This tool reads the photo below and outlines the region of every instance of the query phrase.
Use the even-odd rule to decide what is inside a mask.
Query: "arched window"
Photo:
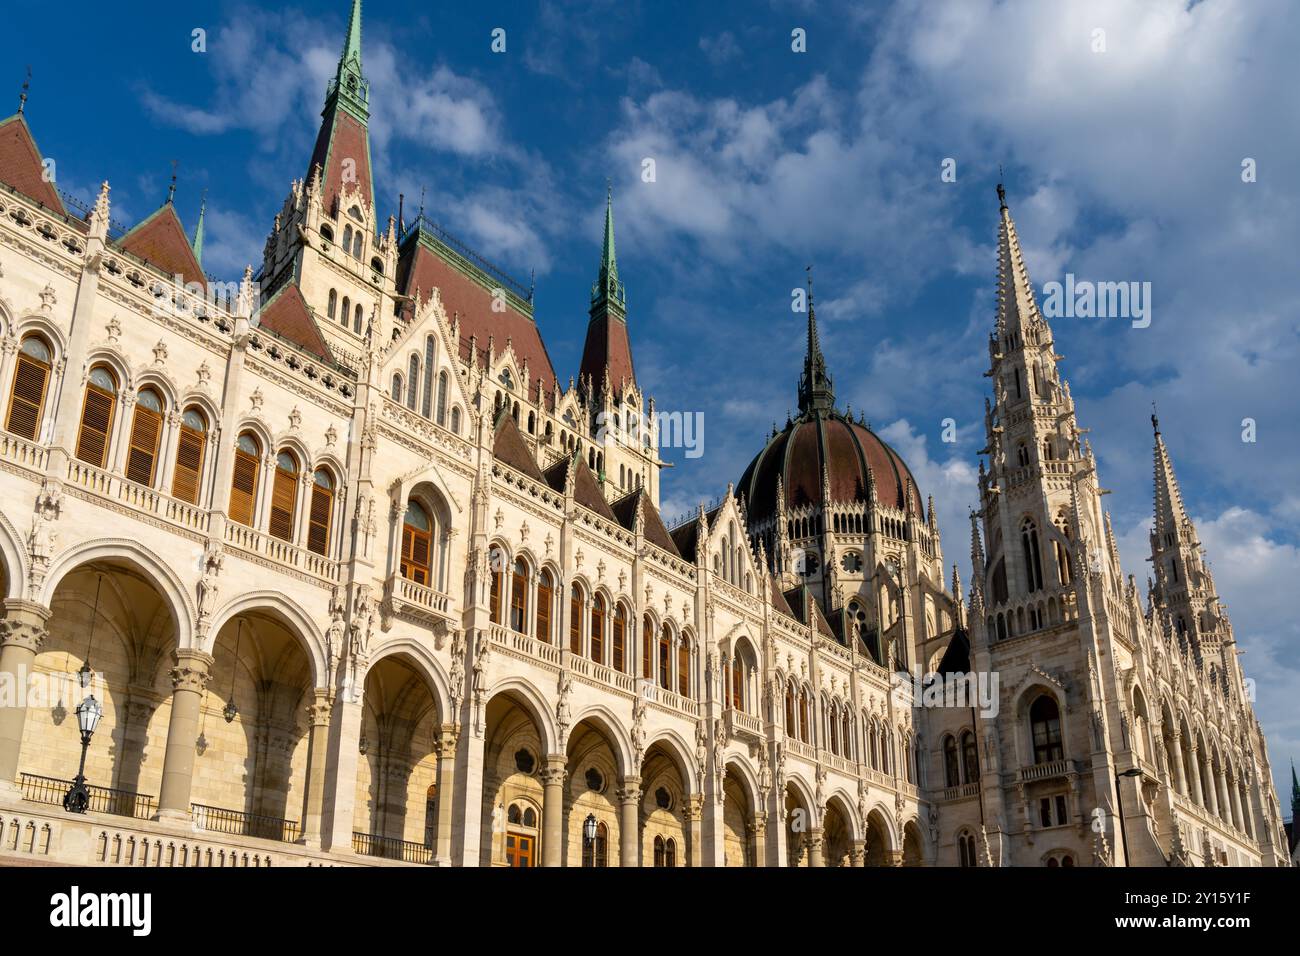
[[[418,356],[411,354],[408,364],[408,385],[406,395],[406,404],[409,409],[413,410],[416,408],[420,365]]]
[[[362,305],[358,303],[354,308],[354,332],[359,335],[363,332],[363,310]]]
[[[826,715],[829,734],[830,748],[832,755],[841,756],[839,725],[837,709],[834,705],[826,705],[824,701],[824,712]]]
[[[806,688],[800,690],[798,718],[799,725],[798,730],[798,737],[801,742],[808,743],[809,741],[807,712],[808,710],[808,702]]]
[[[355,233],[353,238],[352,255],[356,258],[360,259],[362,255],[362,230],[358,229]]]
[[[944,737],[943,748],[945,775],[945,786],[950,787],[956,787],[961,783],[957,742],[950,735]]]
[[[324,468],[315,470],[310,502],[307,546],[310,551],[325,556],[329,550],[329,540],[332,515],[334,482],[330,472]]]
[[[1034,762],[1038,764],[1047,763],[1062,759],[1063,755],[1059,710],[1056,700],[1050,694],[1042,694],[1031,704],[1030,717],[1034,755]]]
[[[426,418],[430,418],[432,413],[432,405],[433,393],[432,382],[436,359],[436,341],[433,335],[427,335],[425,343],[423,396],[421,406],[421,414]]]
[[[327,308],[327,315],[328,319],[333,320],[337,318],[338,304],[338,298],[337,291],[331,288],[328,293]]]
[[[342,246],[345,253],[350,253],[352,248],[352,238],[353,232],[351,224],[346,224],[344,230],[342,242]]]
[[[569,641],[571,653],[582,656],[582,614],[584,602],[582,589],[579,585],[575,584],[571,586],[570,605]]]
[[[626,621],[625,609],[622,603],[618,603],[615,607],[612,625],[612,638],[611,642],[612,654],[611,666],[622,673],[625,669]]]
[[[460,429],[461,415],[459,407],[453,407],[451,412],[450,423],[450,430],[455,434],[459,434]]]
[[[846,709],[841,716],[841,725],[843,756],[849,758],[853,758],[852,724],[848,713]]]
[[[666,845],[663,836],[656,836],[654,840],[654,867],[659,868],[665,867],[666,863]]]
[[[261,447],[256,438],[250,433],[245,432],[238,437],[232,474],[229,515],[232,521],[251,527],[253,523],[260,466]]]
[[[786,685],[784,706],[785,726],[786,736],[793,737],[797,735],[797,725],[795,713],[795,709],[796,705],[793,684],[788,681]]]
[[[448,389],[448,373],[444,370],[439,373],[438,378],[436,412],[436,422],[440,425],[446,425],[446,420]],[[458,431],[459,423],[459,409],[453,411],[452,424],[452,431]]]
[[[1022,543],[1025,565],[1027,590],[1031,593],[1042,588],[1042,581],[1041,564],[1039,558],[1039,546],[1036,526],[1032,520],[1026,519],[1022,526]]]
[[[494,624],[502,624],[504,619],[503,611],[504,565],[505,556],[499,548],[492,547],[489,554],[490,566],[490,621]]]
[[[744,666],[739,654],[735,653],[731,662],[731,706],[738,711],[744,711],[745,705]]]
[[[6,427],[12,433],[28,440],[34,440],[39,430],[51,368],[51,352],[44,340],[36,335],[28,335],[22,341],[13,378]]]
[[[333,228],[327,224],[322,224],[320,227],[320,233],[323,238],[329,241],[333,241],[334,239]]]
[[[603,597],[597,593],[592,601],[591,624],[591,658],[598,663],[604,663],[604,639],[606,608]]]
[[[685,633],[680,638],[678,644],[678,667],[677,671],[678,683],[678,692],[681,697],[691,698],[691,649]]]
[[[655,641],[654,636],[654,628],[650,615],[646,614],[643,619],[642,652],[642,677],[648,679],[653,678],[653,662]]]
[[[974,734],[969,731],[962,733],[962,750],[964,777],[964,782],[968,784],[978,781],[980,775],[978,751]]]
[[[526,562],[520,558],[515,561],[513,569],[511,599],[511,628],[518,633],[525,633],[527,626],[527,608],[528,568]]]
[[[390,396],[394,402],[402,402],[403,388],[403,380],[400,373],[394,373],[391,385]]]
[[[173,497],[190,504],[198,504],[207,437],[207,421],[203,413],[192,406],[184,412],[179,430],[171,493]]]
[[[109,437],[116,402],[117,382],[110,370],[102,365],[91,370],[86,388],[78,437],[76,458],[100,468],[106,466]]]
[[[975,840],[973,835],[965,832],[958,835],[958,846],[959,850],[960,866],[964,868],[976,867],[978,865],[975,850]]]
[[[412,500],[408,504],[403,524],[400,571],[403,577],[420,585],[429,586],[431,581],[431,571],[430,564],[432,525],[428,513],[421,504]]]
[[[344,296],[342,302],[340,318],[342,326],[346,328],[348,324],[351,313],[351,305],[349,297]]]
[[[294,455],[285,451],[278,453],[276,461],[276,469],[273,482],[269,524],[268,530],[271,535],[285,541],[293,541],[294,521],[299,475],[299,467]]]
[[[551,626],[552,608],[554,600],[554,585],[552,576],[549,570],[543,568],[538,577],[536,619],[536,639],[550,644],[551,638]]]
[[[674,838],[670,838],[666,841],[665,852],[665,861],[664,866],[668,868],[676,868],[676,846]]]
[[[162,400],[154,389],[145,388],[138,393],[133,415],[125,473],[127,479],[140,485],[153,486],[162,431]]]
[[[659,686],[665,689],[670,689],[671,646],[672,642],[672,634],[669,625],[665,622],[661,628],[659,642],[658,666],[659,672]]]

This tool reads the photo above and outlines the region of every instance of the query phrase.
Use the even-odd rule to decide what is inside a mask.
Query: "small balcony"
[[[451,620],[451,599],[449,595],[410,580],[395,572],[386,580],[384,588],[384,601],[392,615],[415,619],[427,623]]]
[[[754,738],[762,741],[765,737],[761,719],[744,712],[735,708],[729,708],[724,712],[727,732],[730,736]]]
[[[1021,784],[1062,777],[1067,777],[1077,772],[1074,761],[1067,758],[1045,763],[1040,763],[1022,767],[1018,772],[1018,779]]]

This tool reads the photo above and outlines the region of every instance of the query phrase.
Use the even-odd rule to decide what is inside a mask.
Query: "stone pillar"
[[[0,680],[11,681],[14,692],[12,699],[0,701],[0,792],[18,793],[19,760],[27,710],[27,690],[37,652],[48,636],[49,609],[36,603],[18,599],[4,601],[5,616],[0,621]]]
[[[1172,747],[1168,750],[1173,763],[1176,788],[1181,795],[1188,795],[1188,789],[1187,778],[1182,755],[1181,734],[1175,734],[1172,738]]]
[[[1245,832],[1245,827],[1243,819],[1241,803],[1239,797],[1239,788],[1236,779],[1229,781],[1228,790],[1232,814],[1232,824],[1240,831]]]
[[[886,856],[888,865],[894,867],[901,867],[904,863],[904,852],[900,849],[887,851]]]
[[[766,841],[766,820],[759,815],[750,826],[754,851],[754,866],[759,867],[768,867]]]
[[[807,832],[806,841],[808,856],[808,866],[816,868],[824,867],[825,863],[823,847],[823,829],[815,827]]]
[[[864,840],[853,840],[852,847],[850,853],[851,866],[861,868],[865,867],[866,863],[866,845]]]
[[[698,793],[687,798],[683,811],[687,832],[687,855],[688,865],[692,867],[698,867],[702,865],[703,856],[702,833],[702,812],[703,796]]]
[[[1199,767],[1199,754],[1194,742],[1189,748],[1190,766],[1187,767],[1189,788],[1188,795],[1195,803],[1201,806],[1205,806],[1201,790],[1201,777]]]
[[[189,821],[191,813],[191,791],[201,704],[204,689],[211,677],[212,656],[195,648],[178,648],[172,652],[176,666],[171,671],[173,686],[172,704],[167,736],[157,818]]]
[[[1231,803],[1229,796],[1227,779],[1225,771],[1221,770],[1217,776],[1219,815],[1227,825],[1232,826],[1233,822],[1232,818]]]
[[[316,688],[313,702],[308,708],[309,732],[306,789],[302,814],[302,836],[300,842],[310,847],[319,848],[322,843],[322,826],[330,723],[333,702],[327,688]]]
[[[437,783],[437,819],[435,833],[435,860],[439,866],[451,866],[454,789],[454,771],[458,738],[459,734],[454,724],[445,724],[441,729],[438,746]]]
[[[546,765],[541,775],[544,789],[542,845],[542,865],[546,867],[563,867],[563,828],[565,795],[564,784],[567,774],[565,755],[549,755],[546,759]]]
[[[363,695],[364,677],[356,687],[345,685],[337,694],[331,711],[321,826],[323,849],[336,853],[352,853],[352,840],[358,759],[363,713]]]
[[[640,826],[639,822],[640,778],[631,776],[625,778],[623,787],[617,793],[620,804],[620,866],[625,867],[640,867]]]

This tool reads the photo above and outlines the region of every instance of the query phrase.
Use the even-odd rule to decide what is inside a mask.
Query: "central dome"
[[[782,482],[787,509],[824,505],[823,471],[827,477],[833,502],[867,501],[869,479],[875,482],[877,499],[884,505],[924,514],[919,490],[904,460],[868,427],[833,410],[802,414],[769,440],[765,448],[751,462],[740,481],[736,492],[745,498],[748,518],[755,525],[775,514],[778,480]],[[911,504],[906,503],[910,488]]]
[[[820,348],[810,278],[808,292],[808,341],[803,373],[799,383],[799,416],[770,438],[765,448],[754,458],[742,476],[736,493],[744,497],[751,528],[776,514],[778,479],[783,487],[786,507],[825,506],[824,474],[832,502],[868,501],[870,484],[874,482],[877,499],[885,506],[925,515],[920,493],[908,468],[899,455],[863,423],[854,421],[835,409],[833,383]]]

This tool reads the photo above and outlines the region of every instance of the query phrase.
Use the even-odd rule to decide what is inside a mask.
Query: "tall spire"
[[[369,84],[363,73],[362,60],[361,1],[353,0],[348,27],[335,76],[330,79],[322,112],[322,122],[307,172],[307,182],[315,182],[316,168],[320,167],[320,203],[326,215],[336,217],[340,210],[341,193],[355,189],[359,192],[359,205],[374,208],[374,193],[367,125],[369,116]]]
[[[612,187],[607,179],[607,201],[602,256],[597,282],[593,285],[591,300],[593,308],[605,303],[613,305],[620,318],[625,317],[625,290],[618,276],[612,205]]]
[[[347,33],[335,77],[330,83],[329,94],[332,98],[337,94],[339,103],[343,108],[354,115],[364,123],[368,120],[368,99],[369,85],[362,71],[362,0],[353,0]]]
[[[192,244],[191,243],[195,258],[202,265],[202,258],[204,234],[204,221],[206,205],[206,190],[205,190],[201,204]]]
[[[1000,221],[998,244],[998,307],[997,328],[1000,336],[1007,331],[1021,332],[1026,327],[1041,322],[1042,318],[1035,300],[1032,284],[1025,266],[1017,231],[1006,201],[1006,189],[999,182],[997,189],[1000,207]]]
[[[820,347],[813,294],[812,267],[807,266],[808,303],[807,346],[803,373],[799,385],[799,407],[802,414],[826,414],[834,410],[834,398],[833,383]]]
[[[1188,522],[1188,518],[1170,456],[1160,431],[1158,417],[1153,413],[1152,420],[1154,432],[1154,535],[1161,536],[1177,532]]]

